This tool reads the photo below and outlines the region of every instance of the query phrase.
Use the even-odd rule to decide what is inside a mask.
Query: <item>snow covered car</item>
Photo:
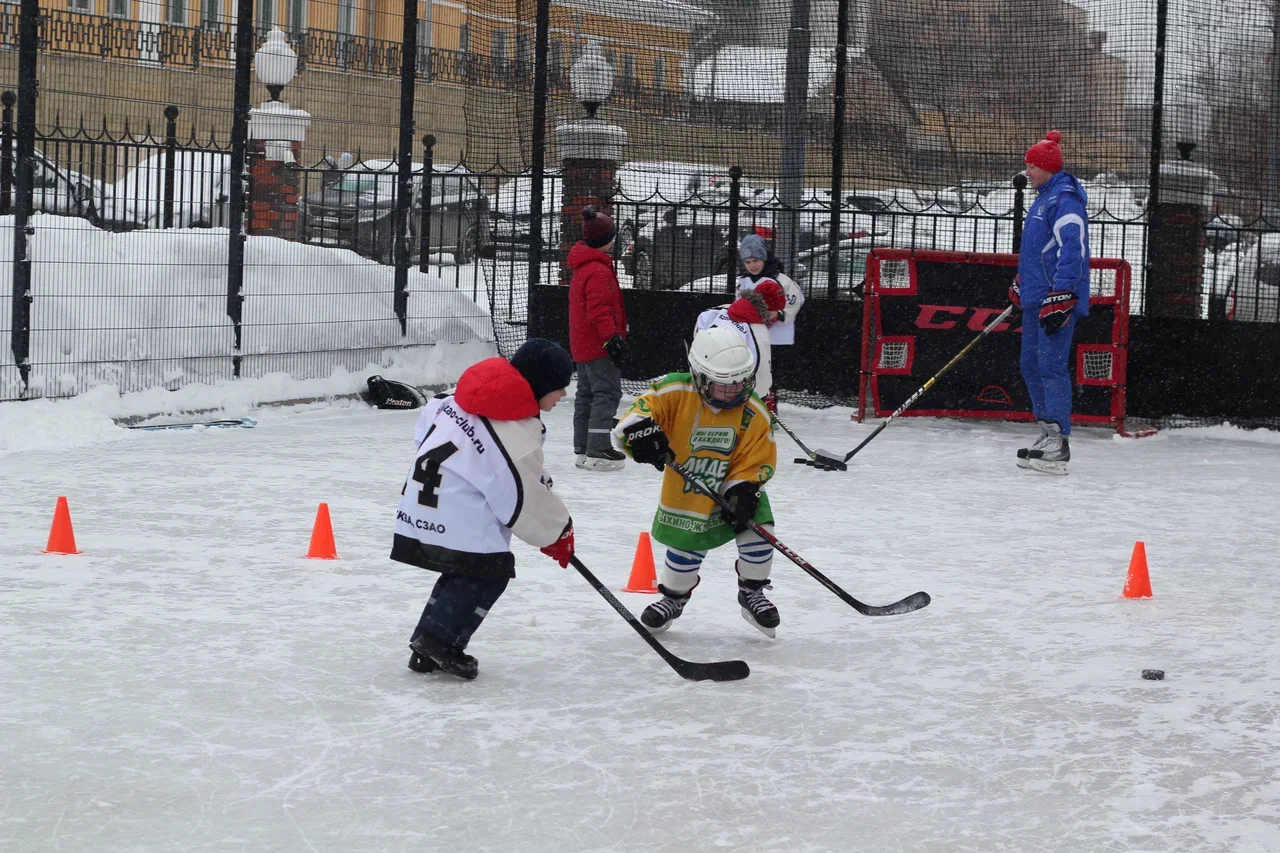
[[[225,227],[229,218],[229,179],[230,155],[218,152],[178,150],[174,157],[172,200],[172,228]],[[159,153],[141,160],[107,191],[99,203],[99,215],[107,225],[152,229],[165,228],[166,202],[166,153]]]
[[[496,251],[527,252],[530,246],[532,202],[532,178],[527,171],[504,182],[488,200],[490,243]],[[558,171],[548,169],[544,175],[542,213],[542,236],[544,257],[548,259],[559,250],[561,226],[561,183]]]
[[[97,222],[100,201],[104,194],[102,186],[76,171],[61,166],[37,148],[34,153],[32,193],[32,212],[47,213],[81,217]],[[15,178],[8,191],[9,209],[12,213],[16,200],[16,175],[17,165],[15,156],[14,166]]]

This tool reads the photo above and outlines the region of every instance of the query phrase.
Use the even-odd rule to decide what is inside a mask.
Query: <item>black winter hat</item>
[[[574,366],[571,356],[558,344],[545,338],[531,338],[512,355],[510,362],[529,383],[533,391],[535,399],[539,399],[552,392],[567,387],[572,377]]]

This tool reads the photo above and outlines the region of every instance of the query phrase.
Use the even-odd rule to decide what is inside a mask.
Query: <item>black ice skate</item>
[[[1038,420],[1037,424],[1040,430],[1039,435],[1029,448],[1020,448],[1017,452],[1017,466],[1025,469],[1030,468],[1029,458],[1031,450],[1045,450],[1052,428],[1057,426],[1050,422]]]
[[[429,673],[437,670],[438,666],[431,660],[414,651],[411,656],[408,662],[408,668],[417,673]]]
[[[651,634],[661,633],[669,628],[671,623],[682,614],[684,608],[692,594],[692,590],[684,593],[678,593],[671,590],[660,583],[657,589],[662,593],[663,598],[645,608],[641,615],[640,620]]]
[[[1042,448],[1030,450],[1028,456],[1028,467],[1039,472],[1060,475],[1067,475],[1067,464],[1070,459],[1069,438],[1061,434],[1061,428],[1053,422],[1049,437]]]
[[[746,580],[740,578],[738,600],[743,618],[771,639],[776,637],[776,629],[780,623],[780,616],[776,607],[764,594],[763,589],[771,589],[770,581]]]
[[[467,680],[475,679],[478,674],[478,663],[475,658],[462,652],[462,650],[450,645],[445,644],[429,633],[423,633],[411,642],[410,648],[423,658],[445,672]]]

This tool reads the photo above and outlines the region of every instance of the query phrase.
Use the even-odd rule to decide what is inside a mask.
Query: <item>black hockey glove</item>
[[[627,352],[627,346],[623,338],[619,335],[615,334],[602,345],[608,356],[615,365],[621,366],[621,363]]]
[[[736,534],[747,530],[753,520],[760,501],[759,484],[745,483],[736,484],[724,493],[724,497],[731,510],[722,510],[722,515],[727,523],[733,527]]]
[[[1074,292],[1068,291],[1051,291],[1040,308],[1039,320],[1041,325],[1049,335],[1057,333],[1070,317],[1078,302],[1078,298]]]
[[[666,461],[672,457],[668,440],[660,425],[650,418],[645,418],[626,427],[623,432],[635,462],[642,464],[652,464],[659,471],[664,470]]]

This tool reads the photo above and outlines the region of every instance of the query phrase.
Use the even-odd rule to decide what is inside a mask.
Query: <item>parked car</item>
[[[172,228],[226,227],[229,216],[229,181],[230,155],[217,152],[180,150],[174,156]],[[100,218],[109,227],[164,228],[166,154],[158,153],[141,161],[107,191],[98,203]]]
[[[490,242],[496,251],[523,252],[529,251],[532,215],[532,177],[526,172],[505,181],[488,200]],[[544,175],[542,213],[542,234],[544,258],[551,259],[559,249],[561,228],[562,186],[558,170],[547,170]]]
[[[364,256],[386,263],[392,262],[394,251],[394,218],[398,184],[397,163],[393,160],[372,160],[350,168],[323,188],[304,197],[302,203],[304,242],[351,249]],[[430,253],[451,252],[458,264],[470,263],[489,241],[488,198],[483,192],[475,175],[463,167],[436,163],[430,179]],[[416,258],[419,250],[423,200],[423,166],[421,162],[412,164],[413,174],[409,229],[411,257]]]
[[[100,185],[79,173],[61,166],[37,148],[34,152],[32,196],[33,212],[38,212],[81,217],[98,221],[98,201],[104,195]],[[14,181],[9,190],[9,203],[11,212],[16,201],[16,177],[17,165],[15,156],[14,169]],[[16,154],[16,140],[13,145]]]
[[[861,299],[865,282],[867,257],[873,248],[883,248],[889,245],[885,240],[872,236],[865,235],[840,241],[835,256],[838,273],[839,297]],[[833,253],[827,243],[799,253],[791,276],[808,298],[828,296],[828,271]],[[726,277],[722,271],[683,285],[680,289],[696,292],[722,292],[725,288]]]

